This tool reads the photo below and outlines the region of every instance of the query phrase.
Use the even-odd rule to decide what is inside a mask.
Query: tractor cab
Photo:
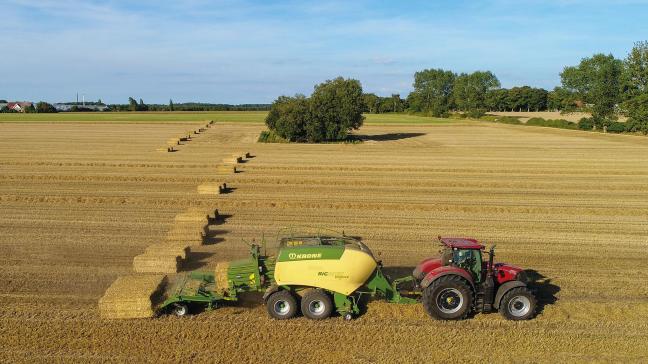
[[[463,269],[470,273],[476,283],[481,282],[484,270],[482,259],[482,251],[485,247],[476,240],[467,238],[438,238],[443,245],[441,253],[443,265],[452,265]]]

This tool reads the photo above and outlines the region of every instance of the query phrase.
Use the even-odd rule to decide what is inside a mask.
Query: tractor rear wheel
[[[422,300],[424,307],[429,315],[434,319],[447,320],[461,320],[465,318],[471,310],[473,299],[472,291],[463,278],[455,275],[449,275],[438,278],[429,285],[423,292]]]
[[[532,318],[535,316],[537,303],[534,295],[527,287],[517,287],[508,291],[502,298],[500,302],[499,309],[501,315],[510,320],[527,320]]]
[[[172,313],[176,316],[180,317],[185,316],[189,313],[189,309],[187,305],[183,303],[177,303],[173,306],[172,311]]]
[[[296,299],[289,291],[282,290],[276,292],[269,296],[266,303],[266,307],[269,314],[272,317],[279,320],[288,319],[295,317],[298,311]]]
[[[303,315],[309,319],[320,320],[330,317],[333,309],[333,305],[330,296],[320,289],[315,289],[307,292],[301,299],[301,310]]]

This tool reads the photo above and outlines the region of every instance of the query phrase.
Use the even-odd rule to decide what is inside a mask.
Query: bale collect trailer
[[[167,297],[157,310],[161,313],[172,313],[179,316],[187,315],[194,306],[212,310],[225,302],[237,302],[242,294],[249,292],[261,292],[269,315],[276,319],[289,319],[301,314],[310,319],[318,320],[327,318],[336,313],[348,320],[359,314],[362,305],[370,298],[382,298],[391,303],[410,304],[422,303],[426,311],[433,319],[458,320],[466,318],[470,312],[488,312],[497,310],[509,320],[525,320],[535,317],[536,299],[527,286],[525,273],[521,268],[502,263],[494,264],[494,246],[489,250],[487,261],[482,258],[485,248],[474,239],[438,237],[442,247],[440,256],[426,259],[418,264],[411,275],[392,280],[383,273],[382,265],[362,241],[343,235],[297,235],[280,237],[277,255],[268,255],[265,248],[252,243],[249,258],[241,260],[219,263],[213,272],[192,272],[183,276],[167,290]]]

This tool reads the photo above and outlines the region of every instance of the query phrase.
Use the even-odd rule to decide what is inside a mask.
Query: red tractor
[[[433,318],[447,320],[462,320],[471,312],[489,312],[497,309],[506,318],[512,320],[525,320],[533,318],[536,312],[536,298],[527,285],[527,274],[520,268],[503,263],[494,263],[494,246],[489,250],[487,262],[481,259],[485,248],[474,239],[464,238],[447,238],[438,237],[443,246],[440,257],[426,259],[416,266],[413,275],[422,292],[422,302],[428,314]]]

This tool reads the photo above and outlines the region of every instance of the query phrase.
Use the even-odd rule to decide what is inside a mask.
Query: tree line
[[[206,111],[266,111],[270,110],[270,104],[237,104],[239,105],[227,104],[199,103],[195,102],[179,103],[175,103],[170,99],[168,104],[146,104],[140,97],[139,101],[130,96],[127,104],[113,104],[109,105],[110,110],[119,112],[128,111]]]
[[[562,84],[550,91],[544,89],[527,86],[515,87],[508,89],[502,88],[498,79],[491,71],[478,71],[470,73],[456,73],[450,70],[438,69],[425,69],[414,74],[413,91],[403,100],[396,93],[390,97],[382,97],[371,94],[364,94],[364,111],[369,113],[402,112],[416,113],[438,117],[445,117],[454,112],[461,112],[470,117],[478,118],[490,111],[559,111],[566,112],[583,111],[592,113],[592,117],[584,121],[581,125],[592,125],[593,129],[607,129],[621,115],[627,116],[626,130],[632,132],[640,131],[648,135],[648,42],[644,41],[636,43],[625,59],[617,59],[611,54],[598,54],[582,59],[578,65],[565,67],[560,74]]]

